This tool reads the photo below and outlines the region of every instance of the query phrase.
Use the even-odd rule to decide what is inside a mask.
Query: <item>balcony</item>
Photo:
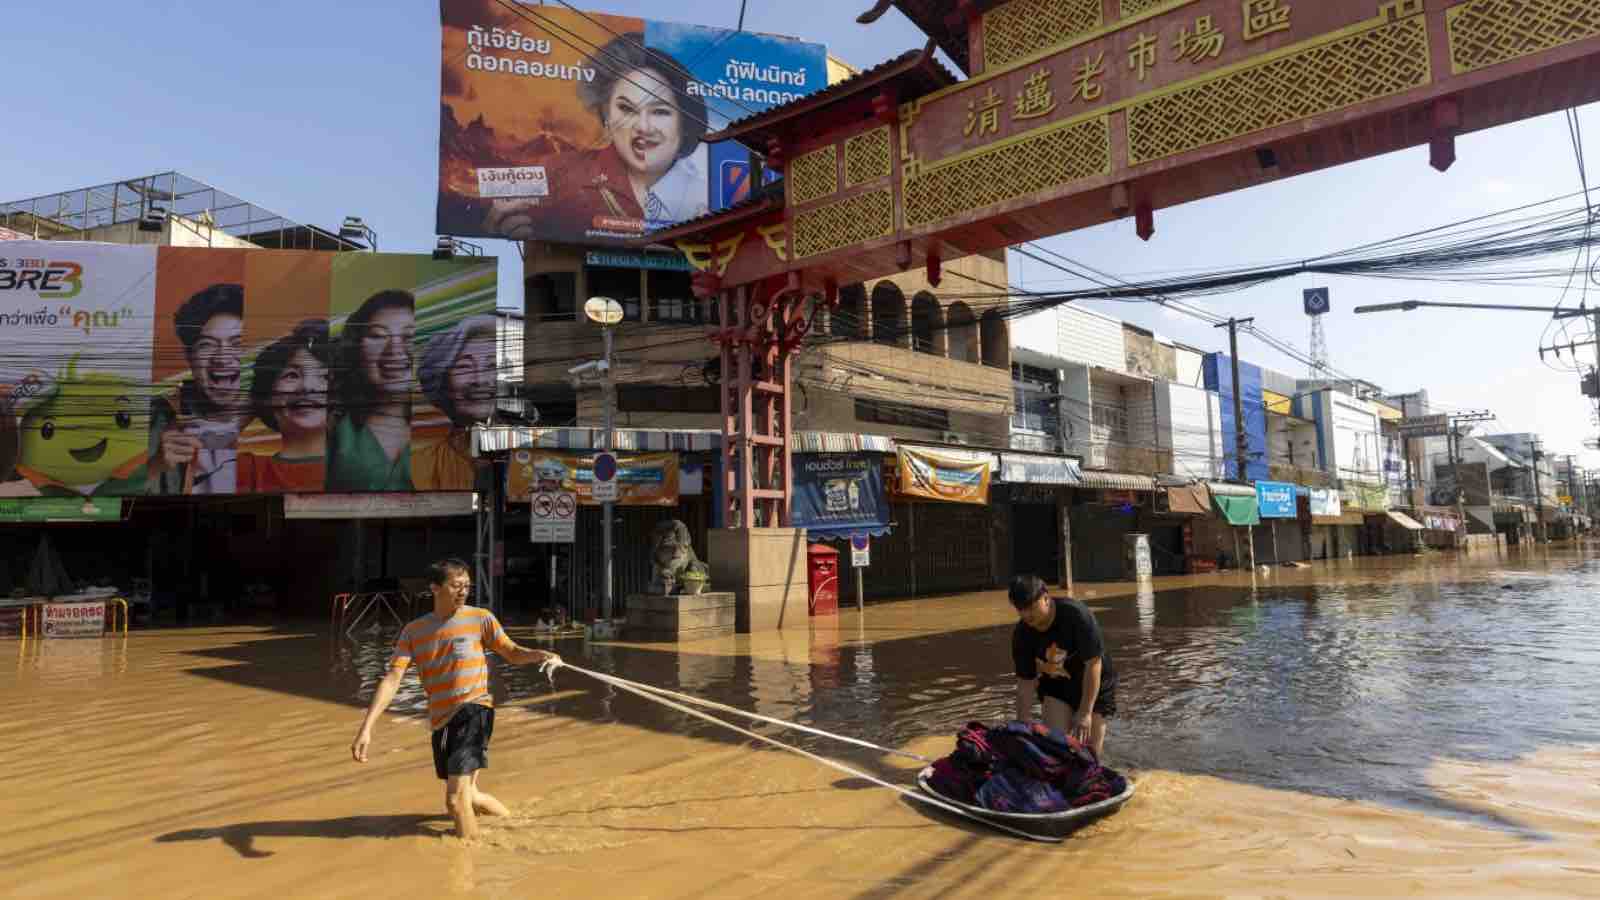
[[[1069,455],[1081,455],[1083,467],[1124,473],[1149,475],[1168,474],[1172,472],[1172,454],[1170,450],[1156,450],[1108,441],[1080,442],[1072,442],[1068,450]]]
[[[1334,479],[1326,473],[1319,470],[1284,464],[1271,464],[1269,468],[1269,479],[1276,481],[1287,482],[1307,487],[1318,488],[1334,488]]]

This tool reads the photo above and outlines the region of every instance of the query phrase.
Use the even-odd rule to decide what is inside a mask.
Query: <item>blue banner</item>
[[[1257,481],[1256,485],[1259,513],[1262,518],[1293,518],[1297,517],[1296,506],[1296,486],[1291,483],[1264,481]]]
[[[794,491],[792,513],[793,527],[808,529],[813,537],[835,538],[858,534],[880,536],[887,533],[890,520],[890,508],[885,495],[881,455],[870,453],[818,453],[814,454],[796,454],[793,458]]]

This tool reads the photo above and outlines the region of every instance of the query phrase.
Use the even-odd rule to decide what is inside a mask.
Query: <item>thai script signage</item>
[[[519,450],[514,452],[507,468],[507,495],[513,501],[524,501],[537,491],[559,491],[573,493],[581,505],[597,505],[594,495],[596,454],[567,453],[536,450]],[[613,479],[617,492],[615,503],[622,505],[647,506],[677,506],[680,494],[680,467],[678,454],[673,452],[632,454],[615,453],[617,468]]]
[[[815,538],[859,533],[878,536],[888,530],[891,510],[886,499],[883,478],[883,458],[880,454],[859,452],[798,454],[793,457],[792,468],[794,483],[792,518],[794,527],[807,529]]]
[[[827,85],[826,54],[822,45],[757,33],[660,22],[508,0],[441,0],[442,62],[437,232],[452,235],[549,240],[589,245],[621,243],[745,200],[769,173],[751,171],[749,151],[731,142],[707,145],[700,138],[732,121],[792,101]]]
[[[993,458],[976,458],[945,453],[935,450],[901,446],[897,458],[897,493],[909,498],[975,504],[988,504]]]
[[[93,602],[49,603],[43,605],[43,620],[41,630],[44,637],[95,636],[104,633],[106,606],[104,601]]]
[[[1256,486],[1259,514],[1263,518],[1295,518],[1297,514],[1296,509],[1296,486],[1289,483],[1265,481],[1257,481]]]

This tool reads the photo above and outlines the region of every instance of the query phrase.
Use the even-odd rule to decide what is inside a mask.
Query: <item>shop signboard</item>
[[[1320,517],[1336,517],[1342,515],[1342,507],[1341,496],[1337,490],[1331,489],[1313,488],[1310,492],[1310,515]]]
[[[750,152],[734,142],[704,143],[703,136],[734,121],[805,96],[827,85],[826,51],[823,45],[758,33],[670,23],[506,0],[441,0],[442,54],[437,233],[465,236],[543,240],[591,246],[624,244],[646,234],[735,204],[751,196]]]
[[[596,454],[576,453],[527,449],[514,451],[507,469],[507,495],[514,502],[524,501],[536,490],[566,491],[575,494],[580,505],[593,505],[606,501],[597,500],[594,492]],[[616,504],[638,506],[677,506],[680,495],[680,459],[676,452],[635,453],[614,453],[615,467]]]
[[[1265,481],[1257,481],[1256,485],[1259,513],[1262,518],[1293,518],[1297,517],[1296,500],[1296,485],[1289,483]]]
[[[55,522],[120,521],[122,517],[122,501],[117,498],[90,498],[78,499],[63,497],[16,498],[0,498],[0,523],[43,522]]]
[[[1435,414],[1424,416],[1414,416],[1399,420],[1396,426],[1400,436],[1407,438],[1419,438],[1445,436],[1449,433],[1449,414]]]
[[[930,449],[900,446],[897,457],[897,493],[909,498],[984,505],[988,503],[992,464],[991,456],[959,456]]]
[[[95,602],[49,603],[43,605],[42,635],[46,637],[97,636],[104,633],[106,606],[104,601]]]
[[[467,430],[493,413],[497,390],[496,260],[480,257],[439,260],[423,255],[17,241],[0,244],[0,338],[8,349],[0,363],[0,404],[12,419],[0,432],[0,496],[49,498],[456,491],[474,490],[477,464],[468,451]]]
[[[284,514],[286,519],[354,519],[425,518],[474,515],[478,509],[477,494],[470,492],[422,494],[396,493],[370,494],[319,494],[289,495],[284,497]]]
[[[795,528],[805,528],[815,537],[839,536],[858,533],[879,535],[888,531],[890,510],[885,494],[880,453],[852,453],[811,453],[794,455],[792,465],[794,480],[792,519]]]

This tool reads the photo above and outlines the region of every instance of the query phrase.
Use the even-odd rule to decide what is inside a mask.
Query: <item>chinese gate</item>
[[[896,5],[932,38],[928,45],[791,104],[734,123],[708,140],[738,139],[784,170],[784,197],[759,200],[652,236],[678,245],[697,269],[697,292],[720,298],[723,328],[712,337],[722,345],[727,509],[742,525],[788,523],[789,356],[810,321],[801,298],[836,299],[837,287],[923,265],[936,285],[942,261],[1127,217],[1148,241],[1159,209],[1424,143],[1433,167],[1444,172],[1455,159],[1455,136],[1600,99],[1600,3],[1587,0],[962,0],[882,0],[861,22]],[[932,57],[937,45],[971,73],[959,82]]]

